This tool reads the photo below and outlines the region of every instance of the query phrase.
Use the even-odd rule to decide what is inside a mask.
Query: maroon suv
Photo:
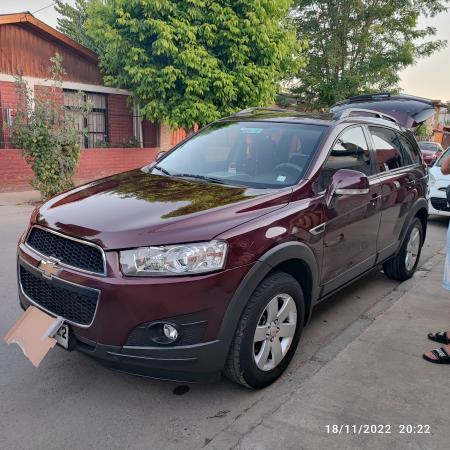
[[[315,305],[381,263],[387,276],[400,281],[411,277],[417,266],[427,227],[427,170],[413,135],[399,123],[412,127],[434,107],[423,100],[406,97],[373,96],[355,98],[336,106],[330,115],[308,115],[295,112],[254,108],[213,123],[162,156],[149,166],[89,183],[51,199],[32,215],[29,229],[20,240],[18,250],[18,270],[20,301],[23,309],[32,304],[66,321],[55,338],[68,350],[76,349],[117,370],[164,379],[191,381],[216,379],[222,372],[239,384],[261,389],[276,380],[288,366]]]

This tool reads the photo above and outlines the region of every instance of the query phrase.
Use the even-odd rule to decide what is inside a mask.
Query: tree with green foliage
[[[204,0],[94,0],[88,4],[86,30],[99,48],[100,64],[107,84],[131,90],[139,103],[142,114],[149,120],[166,123],[175,128],[193,129],[194,124],[202,125],[246,107],[272,104],[282,79],[295,73],[304,62],[302,55],[303,41],[297,41],[294,31],[287,17],[291,0],[230,0],[226,1]]]
[[[434,16],[446,9],[447,0],[296,0],[292,15],[296,26],[298,38],[310,42],[307,50],[308,64],[301,68],[296,77],[297,85],[294,91],[300,93],[305,101],[311,109],[327,107],[350,96],[375,91],[398,90],[399,72],[406,67],[415,63],[418,58],[425,57],[444,47],[446,43],[440,40],[429,40],[437,33],[433,27],[419,28],[418,21],[420,16]]]
[[[83,101],[78,102],[80,107],[74,106],[70,111],[64,107],[62,99],[62,84],[64,73],[61,56],[57,54],[51,61],[50,73],[51,85],[35,86],[34,94],[23,78],[17,78],[16,85],[19,101],[11,129],[11,141],[15,147],[20,148],[35,174],[31,184],[34,188],[40,191],[42,200],[45,200],[73,186],[72,178],[79,161],[80,149],[80,133],[75,124],[75,118],[88,113]]]
[[[93,0],[75,0],[73,6],[65,1],[61,0],[55,0],[55,9],[60,17],[57,18],[57,29],[77,42],[95,52],[99,51],[93,39],[86,33],[85,23],[88,17],[87,12],[88,4]]]

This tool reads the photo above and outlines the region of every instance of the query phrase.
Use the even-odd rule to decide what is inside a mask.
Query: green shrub
[[[14,146],[21,149],[25,158],[35,174],[31,184],[34,188],[40,191],[42,201],[74,186],[72,179],[79,161],[80,151],[80,141],[83,133],[76,129],[75,119],[80,117],[80,113],[85,107],[80,100],[79,106],[68,109],[64,107],[63,101],[62,80],[65,73],[62,64],[62,57],[56,54],[54,58],[50,58],[51,64],[49,71],[51,84],[47,86],[35,86],[35,95],[22,77],[16,78],[16,86],[19,99],[17,110],[11,128],[11,140]]]
[[[414,133],[417,139],[420,140],[425,141],[423,140],[428,140],[432,137],[433,133],[433,127],[427,124],[421,124],[415,131]]]

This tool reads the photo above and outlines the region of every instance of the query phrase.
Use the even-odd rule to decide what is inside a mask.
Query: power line
[[[34,14],[38,12],[42,11],[55,5],[55,2],[51,3],[53,4],[48,5],[37,10],[31,13]]]

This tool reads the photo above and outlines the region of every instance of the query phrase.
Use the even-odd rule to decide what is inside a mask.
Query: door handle
[[[379,196],[378,194],[374,193],[373,192],[370,202],[369,202],[371,206],[376,206]]]
[[[326,241],[324,245],[328,248],[336,245],[342,242],[343,242],[345,237],[343,233],[340,233],[336,238],[332,240]]]

